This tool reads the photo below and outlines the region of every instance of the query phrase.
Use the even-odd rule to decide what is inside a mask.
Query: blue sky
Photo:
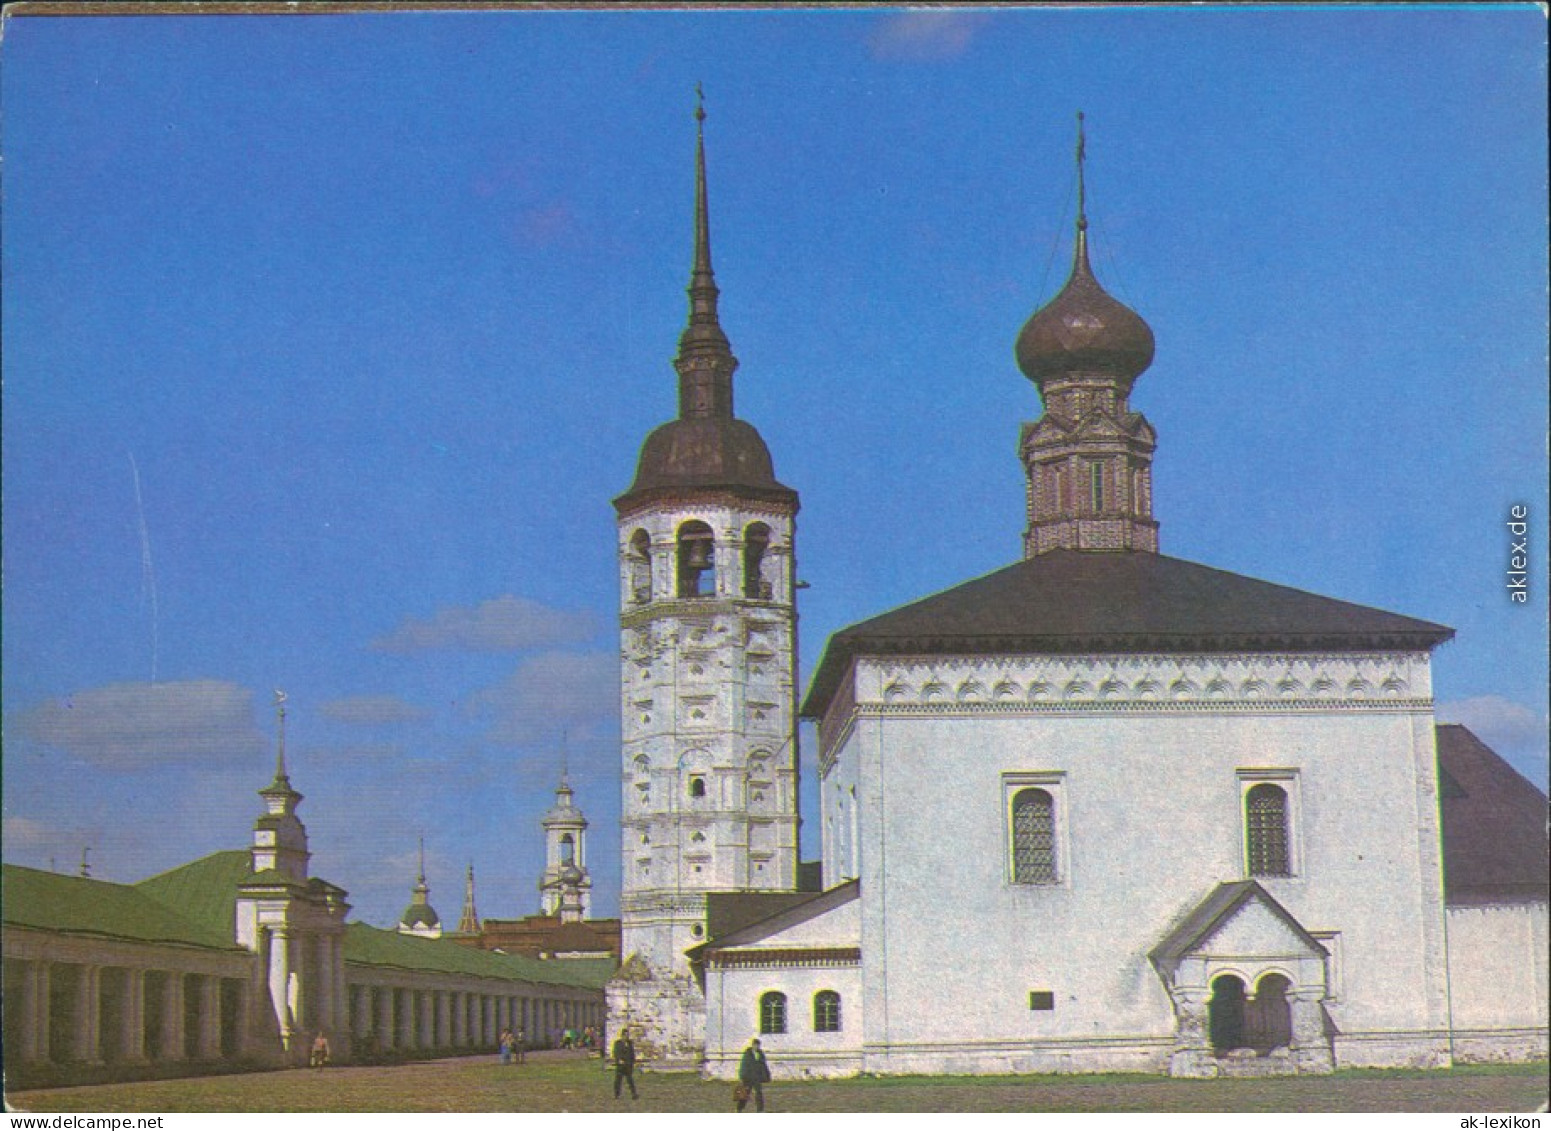
[[[649,428],[675,414],[674,355],[690,262],[694,83],[705,83],[714,253],[725,327],[738,357],[737,408],[768,440],[780,479],[801,491],[802,679],[834,630],[1017,559],[1024,515],[1017,432],[1041,407],[1011,358],[1017,329],[1063,283],[1070,254],[1075,110],[1087,113],[1089,210],[1097,274],[1154,328],[1158,357],[1132,398],[1159,431],[1154,493],[1165,553],[1455,626],[1434,660],[1440,715],[1469,723],[1542,787],[1546,778],[1546,21],[1534,6],[1430,8],[484,13],[9,19],[3,36],[4,857],[72,870],[88,844],[96,876],[130,881],[246,839],[273,760],[272,688],[289,693],[288,752],[320,873],[349,888],[360,918],[388,924],[408,901],[418,835],[425,834],[433,904],[452,919],[472,860],[484,916],[536,911],[542,816],[564,753],[586,812],[600,913],[617,905],[617,653],[613,510]],[[1519,502],[1532,514],[1532,604],[1508,602],[1506,510]],[[811,800],[805,854],[818,851]]]

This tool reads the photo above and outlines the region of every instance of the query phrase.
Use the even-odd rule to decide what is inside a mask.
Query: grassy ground
[[[829,1081],[777,1081],[766,1088],[768,1109],[786,1112],[1008,1112],[1252,1112],[1327,1111],[1511,1113],[1533,1111],[1548,1097],[1546,1064],[1440,1071],[1349,1071],[1326,1077],[1193,1081],[1136,1075],[993,1077],[895,1077]],[[6,1097],[15,1109],[40,1112],[203,1112],[362,1111],[374,1112],[503,1111],[599,1112],[625,1109],[682,1112],[731,1111],[731,1087],[685,1073],[639,1074],[640,1100],[613,1100],[610,1076],[600,1061],[563,1052],[534,1056],[523,1066],[503,1067],[491,1056],[378,1068],[332,1068],[18,1092]]]

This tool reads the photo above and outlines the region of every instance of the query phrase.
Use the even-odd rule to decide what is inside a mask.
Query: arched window
[[[813,1026],[815,1032],[841,1032],[841,999],[839,993],[829,990],[822,990],[815,995],[813,1006],[814,1012]]]
[[[647,603],[651,597],[650,535],[643,529],[639,529],[631,536],[629,554],[629,568],[632,599],[637,603]]]
[[[1044,789],[1028,788],[1015,793],[1012,801],[1013,857],[1013,878],[1015,883],[1049,885],[1059,883],[1056,847],[1055,806],[1053,795]]]
[[[1249,871],[1251,876],[1286,876],[1291,874],[1290,862],[1287,794],[1280,786],[1264,782],[1251,787],[1245,795],[1246,836]]]
[[[702,776],[692,776],[689,782],[689,795],[693,798],[705,798],[707,790],[705,781]]]
[[[749,599],[769,600],[772,596],[772,585],[763,575],[763,561],[769,547],[770,529],[764,523],[753,523],[745,530],[743,595]]]
[[[716,589],[714,538],[711,528],[703,522],[691,521],[680,526],[678,534],[677,560],[678,596],[683,599],[715,595]]]
[[[561,863],[566,864],[574,863],[575,857],[575,838],[569,833],[565,833],[560,839],[559,846]]]
[[[760,999],[760,1033],[765,1034],[777,1034],[786,1032],[786,996],[780,992],[772,991],[762,995]]]

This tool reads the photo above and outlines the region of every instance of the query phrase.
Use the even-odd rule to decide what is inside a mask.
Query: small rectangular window
[[[1054,991],[1030,991],[1029,996],[1029,1010],[1034,1011],[1052,1011],[1054,1007]]]

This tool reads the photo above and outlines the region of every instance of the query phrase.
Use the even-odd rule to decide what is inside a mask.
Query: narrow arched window
[[[688,789],[689,795],[693,798],[705,798],[707,790],[705,781],[703,777],[697,775],[690,778]]]
[[[786,1015],[787,1000],[784,994],[772,990],[761,996],[759,1005],[760,1011],[760,1033],[765,1034],[776,1034],[785,1033],[787,1024]]]
[[[1052,795],[1044,789],[1031,788],[1018,791],[1012,801],[1013,857],[1013,878],[1015,883],[1048,885],[1059,883],[1056,846],[1055,803]]]
[[[711,528],[702,521],[690,521],[679,527],[677,545],[678,597],[692,598],[715,595],[716,587],[714,538]]]
[[[825,990],[815,994],[813,1027],[815,1032],[841,1032],[841,998],[837,992]]]
[[[1290,860],[1287,793],[1279,786],[1262,782],[1249,789],[1245,796],[1246,841],[1250,876],[1285,876],[1291,874]]]
[[[645,603],[651,600],[650,536],[645,529],[639,529],[633,535],[630,541],[629,558],[629,570],[632,600],[637,603]]]
[[[574,863],[575,857],[575,840],[569,832],[561,836],[559,844],[560,861],[564,864]]]
[[[769,548],[770,530],[764,523],[756,523],[749,526],[745,532],[743,593],[746,598],[764,600],[772,599],[772,585],[763,575],[764,559]]]

